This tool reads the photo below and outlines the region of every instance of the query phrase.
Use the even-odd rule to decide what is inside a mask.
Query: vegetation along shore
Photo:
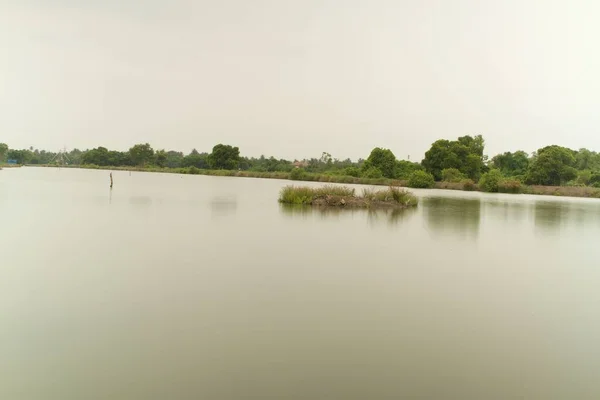
[[[355,189],[342,186],[336,186],[329,185],[322,187],[305,187],[287,186],[282,189],[280,193],[279,202],[284,204],[297,205],[308,205],[324,207],[359,208],[405,208],[417,206],[418,202],[417,198],[408,191],[392,186],[386,189],[376,191],[368,189],[364,189],[362,195],[356,195]]]
[[[83,151],[75,149],[65,153],[50,152],[33,148],[17,150],[0,143],[0,164],[9,160],[21,165],[56,166],[84,168],[189,174],[283,179],[350,184],[360,184],[491,192],[518,193],[600,198],[600,153],[584,149],[574,150],[556,145],[545,146],[530,154],[523,151],[508,152],[489,158],[484,152],[484,138],[480,135],[459,137],[455,140],[440,139],[433,143],[420,163],[397,159],[391,150],[383,148],[374,148],[366,158],[353,161],[349,159],[341,160],[334,158],[327,152],[323,152],[320,157],[293,161],[262,156],[258,158],[241,156],[238,147],[222,144],[215,145],[210,153],[193,150],[187,155],[178,151],[155,150],[148,144],[138,144],[126,151],[116,151],[101,147]]]

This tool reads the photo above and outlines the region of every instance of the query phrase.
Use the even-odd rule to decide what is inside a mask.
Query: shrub
[[[200,174],[201,170],[198,168],[194,166],[192,166],[188,168],[187,171],[188,174],[196,175]]]
[[[578,176],[576,180],[576,183],[580,185],[585,185],[585,186],[589,185],[592,177],[592,172],[589,170],[583,170],[578,173]]]
[[[290,172],[289,179],[294,180],[301,180],[304,178],[305,174],[305,173],[304,169],[300,168],[295,168]]]
[[[476,185],[474,181],[470,179],[465,179],[461,181],[463,188],[464,191],[475,191],[476,189]]]
[[[498,184],[497,188],[498,192],[505,193],[521,193],[522,191],[522,185],[520,181],[519,180],[511,179],[502,179]]]
[[[498,192],[498,188],[499,184],[503,179],[502,173],[498,169],[494,169],[484,174],[483,174],[479,182],[479,186],[483,192]]]
[[[372,179],[378,179],[383,177],[383,173],[378,168],[374,167],[370,167],[364,171],[362,175],[362,177]]]
[[[359,177],[360,175],[360,169],[356,167],[347,167],[344,171],[344,175],[354,177]]]
[[[434,186],[434,177],[430,173],[423,171],[415,171],[409,176],[408,186],[412,188],[430,188]]]
[[[442,171],[442,180],[446,182],[460,182],[465,179],[465,176],[458,169],[454,168],[448,168],[443,170]]]

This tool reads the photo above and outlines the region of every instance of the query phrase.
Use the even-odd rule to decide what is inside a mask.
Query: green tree
[[[483,154],[484,148],[484,141],[483,136],[479,135],[474,137],[468,136],[461,137],[454,141],[444,140],[446,139],[437,140],[426,153],[422,164],[426,171],[432,174],[436,180],[442,180],[442,170],[450,168],[455,168],[468,177],[472,179],[477,180],[485,168],[485,162],[486,158]]]
[[[433,187],[435,182],[433,175],[425,171],[420,170],[412,173],[409,179],[408,186],[412,188],[429,188]]]
[[[527,173],[527,183],[532,184],[558,186],[576,178],[577,176],[575,152],[570,149],[555,145],[551,145],[538,150],[536,155],[533,160]]]
[[[4,143],[0,143],[0,163],[2,163],[6,162],[6,157],[9,149],[8,145]]]
[[[367,159],[363,165],[363,171],[366,171],[373,167],[380,170],[384,177],[389,178],[396,178],[396,158],[392,151],[388,149],[378,148],[374,148]]]
[[[162,150],[157,150],[155,154],[155,164],[160,167],[162,168],[166,167],[168,159],[168,155],[166,151],[164,149]]]
[[[484,174],[483,174],[479,182],[479,186],[483,191],[488,192],[498,192],[499,185],[503,179],[503,176],[500,170],[494,169]]]
[[[31,151],[26,149],[18,150],[14,149],[10,149],[9,151],[8,149],[7,155],[8,159],[12,160],[16,160],[17,164],[28,164],[33,157],[34,155],[35,154]]]
[[[238,147],[233,147],[229,145],[219,144],[214,146],[212,152],[208,157],[208,163],[212,169],[219,169],[230,170],[237,169],[239,164],[240,158],[240,152]]]
[[[516,151],[515,153],[507,152],[494,156],[491,163],[494,168],[500,170],[504,176],[521,176],[526,175],[530,160],[527,153],[523,151]]]
[[[600,153],[594,152],[584,148],[581,148],[576,154],[576,163],[575,167],[579,170],[585,170],[600,171]]]
[[[137,144],[133,146],[133,147],[129,149],[129,154],[134,165],[140,166],[144,166],[152,162],[154,158],[154,151],[150,144],[146,143],[144,144]]]
[[[83,154],[82,159],[83,164],[103,166],[109,165],[109,152],[107,148],[103,147],[99,147],[95,149],[89,150]]]
[[[395,178],[400,179],[409,179],[410,176],[414,171],[423,170],[423,167],[418,163],[408,161],[404,160],[397,160],[395,168]]]
[[[442,180],[446,182],[460,182],[465,179],[465,175],[461,173],[458,169],[454,168],[447,168],[442,171]]]

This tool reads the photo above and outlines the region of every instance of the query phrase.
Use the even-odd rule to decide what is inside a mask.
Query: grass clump
[[[418,201],[416,197],[406,190],[391,186],[387,189],[376,191],[369,189],[364,190],[362,196],[355,196],[355,189],[342,186],[328,186],[312,188],[306,187],[286,186],[281,190],[279,198],[280,203],[295,205],[339,206],[348,207],[370,207],[389,206],[405,208],[418,205]]]

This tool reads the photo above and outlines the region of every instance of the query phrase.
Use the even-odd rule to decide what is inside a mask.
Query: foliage
[[[404,160],[397,160],[396,165],[395,178],[400,179],[407,180],[413,172],[423,170],[423,168],[420,164]]]
[[[306,173],[304,169],[300,168],[295,168],[291,171],[290,175],[290,179],[293,180],[302,180],[302,179]]]
[[[370,169],[375,168],[381,171],[382,175],[387,178],[396,178],[396,158],[392,151],[388,149],[378,148],[373,149],[367,159],[363,165],[363,171],[366,171]]]
[[[433,187],[435,182],[433,175],[425,171],[418,170],[420,171],[415,171],[409,176],[408,186],[412,188],[429,188]]]
[[[239,148],[228,145],[218,144],[213,147],[212,153],[208,157],[208,163],[211,168],[215,169],[232,170],[237,169],[240,159],[240,153]]]
[[[365,189],[362,196],[355,196],[355,190],[351,188],[340,186],[308,187],[285,186],[280,193],[279,202],[287,204],[300,205],[309,205],[318,200],[322,202],[324,198],[327,205],[358,205],[364,207],[368,207],[382,202],[396,204],[404,207],[418,205],[418,199],[408,191],[392,186],[384,190],[377,191]]]
[[[474,181],[470,179],[466,179],[462,181],[461,180],[462,186],[462,190],[467,191],[473,191],[477,189],[477,187]]]
[[[555,145],[542,148],[538,151],[531,164],[527,174],[527,183],[541,185],[558,186],[576,178],[577,176],[577,171],[574,167],[576,162],[574,150]]]
[[[0,143],[0,163],[2,163],[6,161],[6,156],[7,154],[9,149],[7,144],[3,143]]]
[[[370,189],[363,189],[363,198],[370,201],[380,201],[385,202],[394,201],[400,204],[407,205],[417,205],[418,199],[411,193],[407,191],[393,186],[389,186],[388,190],[381,190],[377,191]]]
[[[468,136],[459,137],[456,141],[451,141],[442,139],[433,143],[430,149],[426,152],[425,157],[422,163],[426,171],[432,174],[436,180],[442,180],[442,170],[450,168],[454,168],[473,180],[477,180],[485,168],[485,158],[483,154],[484,148],[484,139],[480,134],[474,137]]]
[[[184,167],[189,167],[193,166],[200,169],[209,169],[208,157],[208,153],[200,153],[194,148],[191,153],[187,156],[183,157],[180,161],[180,165]]]
[[[512,177],[520,175],[525,175],[529,166],[529,158],[526,152],[522,151],[517,151],[513,153],[508,152],[498,155],[492,158],[492,167],[501,171],[504,176]]]
[[[150,144],[146,143],[144,144],[138,144],[129,149],[129,155],[133,164],[139,166],[144,166],[152,163],[154,156],[154,151]]]
[[[442,171],[442,180],[445,182],[460,182],[465,179],[465,178],[464,174],[459,171],[458,169],[454,168],[447,168],[443,170]]]
[[[503,179],[501,171],[497,169],[494,169],[484,174],[483,174],[479,182],[479,187],[482,191],[489,192],[498,192],[499,184]]]
[[[313,200],[319,197],[330,196],[352,197],[356,194],[354,189],[341,186],[328,185],[321,187],[306,187],[286,186],[281,190],[279,200],[281,203],[292,204],[312,204]]]
[[[515,194],[517,193],[521,193],[523,189],[520,181],[515,179],[503,179],[498,182],[497,187],[497,191],[501,193],[511,193]]]
[[[600,171],[600,153],[594,152],[584,148],[577,150],[575,157],[576,159],[576,163],[575,167],[579,170],[583,170]]]
[[[359,168],[357,167],[352,166],[344,169],[344,175],[355,177],[359,177],[361,172]]]
[[[7,158],[10,160],[16,160],[17,164],[28,164],[31,159],[32,159],[33,155],[33,153],[29,150],[24,149],[22,150],[18,150],[10,149],[7,153]]]
[[[381,170],[373,166],[372,166],[362,171],[362,177],[372,179],[382,178],[383,174]]]

